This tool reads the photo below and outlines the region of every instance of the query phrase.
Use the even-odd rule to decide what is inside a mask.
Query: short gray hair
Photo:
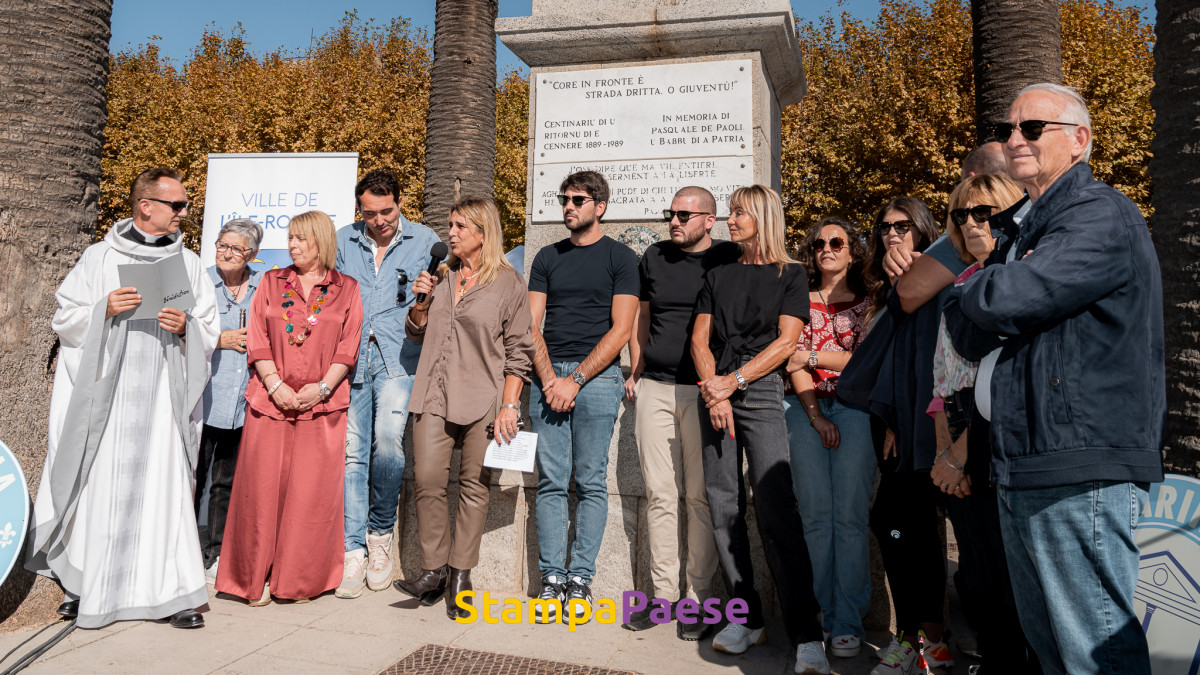
[[[242,237],[249,243],[251,250],[251,254],[257,254],[263,235],[263,228],[257,223],[249,218],[238,218],[226,221],[219,232],[217,237],[218,241],[225,233],[231,233]]]
[[[1091,130],[1090,116],[1085,99],[1074,88],[1052,83],[1037,83],[1026,86],[1018,93],[1017,98],[1019,98],[1027,93],[1037,91],[1049,93],[1058,97],[1063,102],[1063,109],[1060,115],[1060,121],[1086,127]],[[1092,137],[1090,136],[1080,160],[1085,163],[1089,162],[1092,149]]]

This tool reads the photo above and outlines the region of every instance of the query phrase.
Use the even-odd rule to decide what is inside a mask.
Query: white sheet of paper
[[[496,469],[505,469],[532,472],[534,468],[538,434],[537,433],[520,431],[510,443],[505,444],[495,437],[486,448],[484,462],[484,466]]]

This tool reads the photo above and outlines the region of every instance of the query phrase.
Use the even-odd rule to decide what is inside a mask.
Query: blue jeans
[[[409,398],[413,387],[414,377],[410,375],[389,376],[378,346],[373,342],[368,342],[366,351],[360,355],[359,367],[365,369],[363,383],[352,385],[347,425],[344,518],[346,552],[366,548],[367,527],[378,532],[391,532],[397,519],[398,498],[405,466],[403,438],[408,417]]]
[[[538,381],[531,387],[530,412],[533,432],[538,434],[537,464],[539,476],[536,503],[540,575],[581,576],[589,585],[596,572],[595,563],[601,544],[607,520],[608,496],[606,479],[610,444],[624,391],[623,377],[618,364],[614,363],[582,386],[576,397],[574,410],[564,413],[554,412],[546,402]],[[566,559],[568,535],[568,491],[573,467],[577,499],[574,542],[568,568]],[[553,364],[558,377],[567,376],[578,366],[578,362],[560,362]]]
[[[1133,535],[1148,491],[1129,482],[1095,481],[1081,484],[1039,489],[1015,490],[1002,488],[997,489],[1001,529],[1021,624],[1046,673],[1099,673],[1150,674],[1150,667],[1146,637],[1134,612],[1133,599],[1139,564],[1139,549]]]
[[[845,405],[833,397],[817,399],[822,414],[839,428],[840,442],[836,449],[823,447],[819,433],[811,426],[805,409],[796,399],[784,400],[790,450],[792,480],[813,570],[815,594],[824,614],[824,626],[834,636],[854,634],[865,638],[862,619],[870,607],[871,588],[869,562],[869,508],[876,467],[869,413]]]

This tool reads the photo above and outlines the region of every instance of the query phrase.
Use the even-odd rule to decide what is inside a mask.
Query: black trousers
[[[211,482],[207,513],[207,527],[200,531],[200,542],[205,568],[210,567],[220,554],[241,436],[242,428],[224,429],[203,425],[196,472],[195,511],[198,519],[211,464]]]
[[[792,487],[789,447],[783,409],[783,382],[777,371],[751,383],[746,390],[735,393],[731,399],[736,437],[731,439],[726,431],[714,430],[702,400],[700,410],[706,491],[713,524],[716,547],[725,577],[726,586],[732,597],[744,599],[748,606],[746,627],[754,629],[764,626],[762,602],[755,588],[746,515],[747,493],[742,473],[743,456],[749,461],[748,475],[753,492],[757,525],[770,571],[774,580],[787,633],[793,645],[822,640],[822,628],[817,618],[820,608],[813,591],[812,568]]]

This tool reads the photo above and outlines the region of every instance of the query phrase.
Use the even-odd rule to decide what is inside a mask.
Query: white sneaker
[[[842,658],[851,658],[857,656],[861,650],[861,638],[855,634],[839,635],[833,638],[830,651],[834,656]]]
[[[919,653],[908,641],[900,642],[894,637],[882,656],[880,663],[871,671],[870,675],[916,675],[919,671],[917,663]]]
[[[825,654],[824,642],[813,641],[797,645],[795,673],[803,675],[830,675],[831,669]]]
[[[374,592],[388,588],[393,580],[394,572],[394,564],[391,554],[391,548],[393,533],[378,533],[369,530],[367,536],[367,551],[366,582],[368,587]]]
[[[218,572],[219,556],[205,571],[206,580],[208,584],[215,584]]]
[[[365,586],[366,564],[366,553],[362,548],[345,553],[343,578],[335,593],[336,597],[346,599],[354,599],[361,595]]]
[[[715,650],[731,654],[741,654],[747,651],[750,647],[763,644],[767,639],[764,628],[754,629],[748,629],[743,624],[729,623],[714,637],[712,645]]]

